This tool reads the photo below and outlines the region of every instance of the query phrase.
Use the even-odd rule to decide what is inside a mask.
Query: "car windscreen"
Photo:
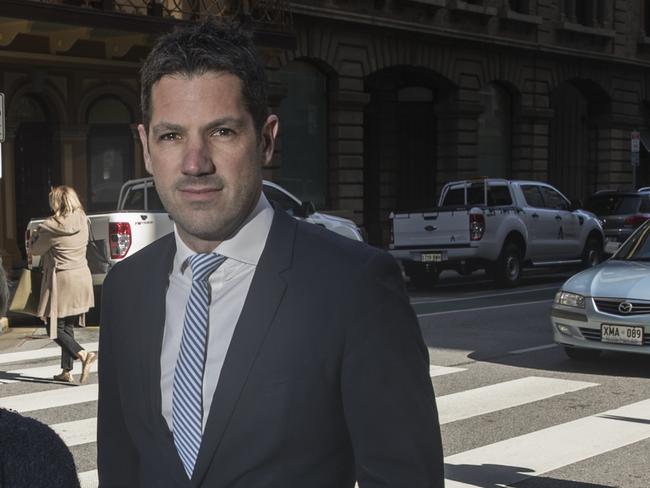
[[[512,199],[510,193],[509,187],[505,185],[490,185],[488,188],[488,206],[507,206],[512,205]],[[473,183],[467,189],[467,205],[483,205],[485,200],[484,191],[484,185],[481,183]],[[464,192],[464,187],[456,187],[448,190],[443,201],[442,206],[461,206],[465,205]]]
[[[608,215],[621,215],[634,214],[638,211],[641,198],[637,195],[598,194],[600,195],[594,195],[588,199],[585,205],[585,209],[599,216]]]
[[[650,221],[647,221],[637,229],[631,237],[627,239],[623,245],[619,248],[611,259],[617,260],[644,261],[650,261]]]
[[[126,195],[123,207],[123,210],[144,210],[144,187],[142,186],[131,188]],[[148,211],[154,212],[165,211],[165,210],[156,190],[155,187],[147,187],[148,207]]]

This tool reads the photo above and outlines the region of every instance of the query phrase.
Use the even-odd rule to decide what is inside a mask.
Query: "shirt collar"
[[[267,240],[274,214],[274,210],[262,192],[256,206],[233,236],[219,244],[213,251],[224,256],[229,259],[255,266],[259,261]],[[174,260],[174,269],[184,274],[187,264],[187,259],[195,253],[181,240],[174,223],[174,231],[176,247],[176,254]]]

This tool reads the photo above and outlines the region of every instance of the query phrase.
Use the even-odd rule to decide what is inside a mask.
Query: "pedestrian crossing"
[[[445,457],[446,488],[460,488],[508,486],[531,477],[535,477],[650,438],[650,398],[565,422],[547,426],[531,432],[468,449]],[[95,374],[91,378],[91,383],[74,387],[66,384],[46,381],[58,372],[58,346],[34,351],[0,354],[0,407],[14,410],[27,415],[61,418],[51,412],[75,405],[74,418],[48,423],[70,448],[84,448],[94,456],[96,433],[96,404],[98,389]],[[598,383],[560,378],[539,374],[483,384],[466,390],[438,396],[437,402],[445,445],[445,426],[456,425],[488,415],[507,411],[510,415],[517,416],[517,409],[538,405],[544,409],[544,403],[601,387]],[[434,382],[445,377],[454,378],[472,374],[471,366],[461,367],[430,365],[430,375]],[[97,472],[86,460],[79,476],[82,488],[94,488],[98,487]],[[97,349],[97,343],[83,344],[87,350]],[[27,391],[25,387],[30,381],[34,382]]]

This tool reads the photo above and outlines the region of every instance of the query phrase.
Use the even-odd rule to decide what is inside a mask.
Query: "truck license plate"
[[[620,344],[637,345],[643,345],[643,327],[614,325],[608,324],[602,324],[601,329],[601,342]]]
[[[421,258],[422,262],[438,262],[445,261],[447,258],[446,252],[435,252],[433,253],[423,253],[421,254]]]

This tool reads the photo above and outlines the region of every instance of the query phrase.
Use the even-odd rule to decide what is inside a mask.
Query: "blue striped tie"
[[[190,295],[186,308],[180,352],[177,360],[173,384],[172,415],[174,442],[188,477],[191,479],[202,439],[203,401],[202,394],[204,368],[208,330],[211,289],[208,279],[211,274],[225,261],[225,257],[215,253],[205,254],[192,255],[188,260],[192,271],[192,283]]]

